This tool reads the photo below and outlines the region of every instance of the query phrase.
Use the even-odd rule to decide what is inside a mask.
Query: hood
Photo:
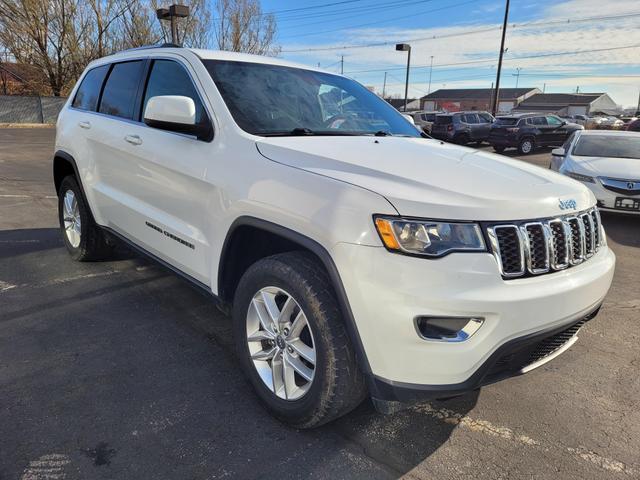
[[[549,217],[573,212],[559,209],[560,200],[575,200],[578,211],[595,205],[595,198],[585,186],[569,178],[521,161],[490,153],[428,139],[416,138],[356,136],[319,137],[276,137],[260,139],[257,143],[258,151],[268,159],[365,188],[384,196],[401,215],[439,219],[480,220],[516,220]]]
[[[623,158],[603,157],[572,156],[571,161],[575,164],[588,172],[593,176],[598,176],[622,179],[640,179],[640,158],[636,159]]]

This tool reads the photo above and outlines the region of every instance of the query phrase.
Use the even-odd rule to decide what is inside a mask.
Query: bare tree
[[[66,93],[72,86],[90,61],[120,50],[169,40],[166,29],[156,17],[155,10],[172,0],[0,0],[0,42],[18,63],[33,66],[46,81],[48,88],[40,94],[50,93],[57,96]],[[179,20],[178,29],[180,40],[187,46],[206,48],[215,42],[221,49],[261,54],[276,55],[280,49],[274,44],[276,29],[275,20],[272,15],[262,13],[259,0],[217,0],[216,11],[218,16],[214,27],[208,0],[177,0],[190,7],[191,16]]]
[[[275,56],[280,52],[280,47],[275,44],[276,30],[276,23],[274,15],[262,13],[259,0],[218,0],[216,5],[215,36],[219,49],[232,51]]]

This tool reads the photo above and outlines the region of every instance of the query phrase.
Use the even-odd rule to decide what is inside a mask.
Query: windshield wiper
[[[306,127],[298,127],[287,131],[276,131],[258,132],[257,135],[270,137],[283,136],[356,136],[362,134],[352,132],[336,130],[313,130]]]
[[[380,130],[376,132],[375,131],[374,136],[380,137],[383,136],[393,136],[393,134],[388,131],[382,130]]]

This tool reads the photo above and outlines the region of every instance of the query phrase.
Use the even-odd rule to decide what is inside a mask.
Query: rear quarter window
[[[109,69],[109,65],[103,65],[89,70],[85,75],[76,93],[72,103],[72,107],[89,111],[96,111],[100,93],[106,75]]]

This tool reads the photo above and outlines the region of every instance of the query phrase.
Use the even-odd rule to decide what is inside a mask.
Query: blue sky
[[[394,42],[407,41],[412,45],[412,71],[410,79],[410,97],[427,94],[431,55],[433,59],[431,91],[441,88],[490,87],[495,77],[505,0],[262,0],[263,12],[275,12],[278,23],[278,42],[282,48],[281,58],[321,66],[331,71],[340,72],[340,56],[344,54],[344,72],[364,84],[375,88],[378,93],[382,92],[385,70],[387,74],[386,93],[403,94],[406,54],[394,50]],[[501,86],[537,87],[552,92],[606,92],[618,103],[626,107],[636,105],[640,88],[640,0],[512,0]],[[362,49],[355,46],[377,44]],[[587,52],[578,54],[567,54],[576,51]],[[521,76],[515,77],[519,67]]]

